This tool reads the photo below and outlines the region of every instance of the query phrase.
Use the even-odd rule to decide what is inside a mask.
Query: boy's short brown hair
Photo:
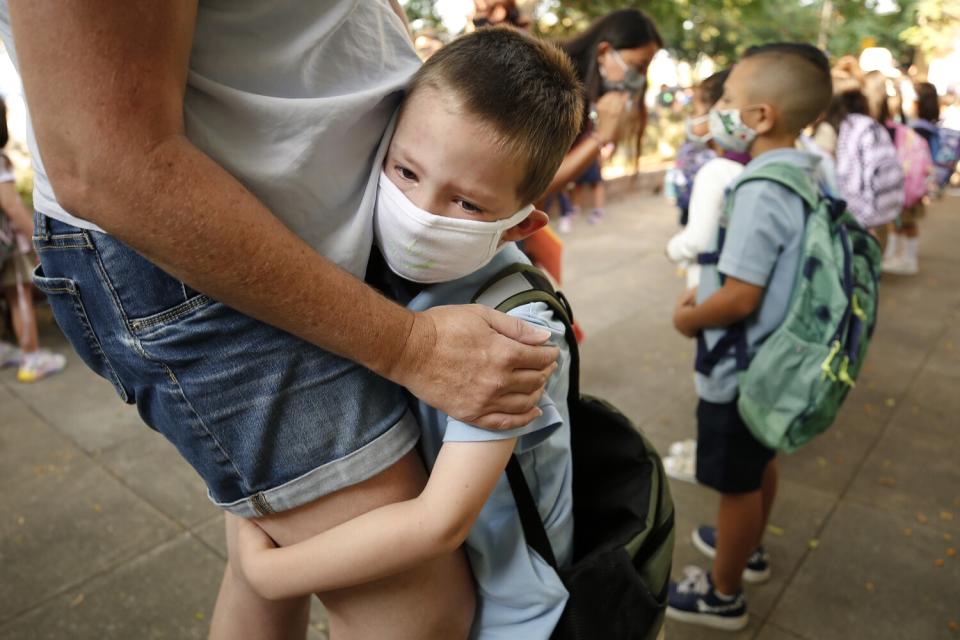
[[[584,109],[581,84],[567,55],[557,47],[508,27],[492,27],[480,29],[457,39],[433,55],[415,74],[410,84],[409,96],[426,86],[455,98],[462,109],[484,121],[512,157],[526,165],[524,176],[516,192],[522,203],[532,203],[544,193],[581,128]]]
[[[757,62],[762,74],[757,75],[753,94],[757,97],[775,103],[781,114],[782,119],[781,126],[789,133],[796,134],[819,118],[828,108],[832,95],[831,73],[827,57],[818,47],[805,43],[777,42],[748,48],[742,59]]]

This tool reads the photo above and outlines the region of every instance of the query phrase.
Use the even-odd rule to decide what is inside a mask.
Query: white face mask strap
[[[628,70],[629,66],[622,57],[619,53],[617,49],[611,47],[611,54],[614,59],[623,70],[626,71]]]

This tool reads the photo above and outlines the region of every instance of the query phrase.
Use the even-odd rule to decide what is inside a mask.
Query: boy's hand
[[[696,306],[696,288],[691,288],[684,292],[680,297],[677,302],[673,317],[674,326],[681,334],[689,338],[695,337],[699,329],[691,322],[692,318],[692,312]]]
[[[233,519],[236,527],[236,543],[237,551],[240,562],[240,568],[248,582],[256,587],[257,580],[262,568],[262,562],[266,557],[264,552],[277,548],[276,542],[254,522],[248,519],[226,514],[227,518]]]

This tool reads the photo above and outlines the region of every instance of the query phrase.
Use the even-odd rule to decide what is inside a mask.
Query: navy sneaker
[[[750,556],[742,575],[744,581],[753,584],[765,583],[771,575],[767,553],[761,545]],[[709,526],[700,526],[692,533],[692,542],[697,549],[709,558],[714,558],[716,554],[716,528]]]
[[[735,595],[728,597],[721,597],[715,590],[709,574],[698,567],[685,567],[684,572],[684,579],[678,583],[670,581],[666,616],[674,620],[729,631],[737,631],[742,629],[748,624],[748,614],[742,589]]]

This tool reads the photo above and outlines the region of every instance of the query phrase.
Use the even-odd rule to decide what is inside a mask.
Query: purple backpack
[[[904,208],[904,172],[892,139],[886,129],[872,118],[861,114],[851,114],[846,117],[840,126],[837,145],[837,175],[840,194],[847,203],[848,209],[863,226],[869,228],[883,225],[894,221]]]

